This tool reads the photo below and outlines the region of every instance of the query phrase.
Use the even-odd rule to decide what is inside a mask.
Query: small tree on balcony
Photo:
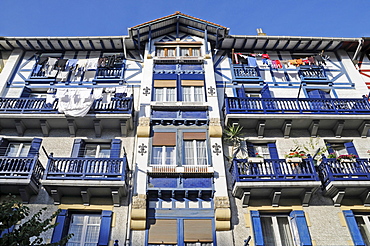
[[[240,149],[241,144],[240,144],[242,139],[241,136],[242,131],[243,127],[239,125],[233,124],[234,125],[230,125],[225,129],[224,130],[224,140],[227,142],[232,144],[231,157],[231,159],[234,158],[237,153]]]
[[[15,199],[15,196],[11,196],[9,195],[6,200],[2,201],[0,205],[0,235],[2,234],[0,241],[0,245],[15,246],[23,246],[27,245],[38,246],[50,246],[65,245],[67,241],[74,235],[70,234],[63,238],[60,242],[52,243],[44,243],[43,239],[40,235],[44,232],[54,228],[57,224],[51,222],[61,211],[56,211],[53,215],[46,219],[40,219],[47,208],[42,208],[37,212],[30,216],[30,209]]]

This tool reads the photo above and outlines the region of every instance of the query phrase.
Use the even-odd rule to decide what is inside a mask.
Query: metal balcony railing
[[[225,106],[226,114],[231,114],[235,113],[242,114],[261,113],[266,114],[271,113],[275,114],[280,113],[315,114],[340,114],[344,113],[349,114],[370,114],[370,104],[367,98],[360,99],[344,98],[340,99],[336,98],[242,98],[230,97],[225,99]]]
[[[304,180],[313,181],[318,181],[318,175],[316,171],[313,163],[312,158],[307,158],[298,163],[294,162],[289,162],[284,159],[266,159],[262,162],[256,163],[250,162],[246,159],[234,159],[232,164],[230,168],[230,171],[232,174],[234,182],[262,181],[264,182],[273,181],[300,181]]]
[[[235,63],[232,68],[233,74],[234,79],[237,80],[257,81],[262,81],[262,78],[259,71],[258,67],[250,67],[240,64],[236,65]]]
[[[113,181],[111,180],[123,181],[127,181],[127,176],[129,169],[126,156],[122,158],[60,158],[49,156],[49,160],[44,175],[43,179],[48,180],[99,180],[103,181],[106,180]]]
[[[318,80],[321,81],[328,81],[328,78],[323,67],[317,67],[305,66],[301,66],[299,69],[298,73],[301,78],[302,81],[306,81],[306,82]]]

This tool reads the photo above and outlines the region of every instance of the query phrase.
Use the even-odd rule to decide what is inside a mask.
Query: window
[[[206,134],[203,132],[184,132],[183,135],[184,153],[184,165],[207,165],[207,157],[206,138]]]
[[[355,217],[357,225],[360,231],[362,237],[366,244],[366,245],[370,245],[370,219],[369,215],[365,214],[356,214]]]
[[[154,101],[165,102],[172,102],[176,101],[176,88],[159,87],[155,87],[154,93],[155,97]]]
[[[332,154],[333,153],[337,156],[351,154],[358,156],[356,149],[353,143],[351,142],[344,143],[342,142],[330,141],[326,141],[326,143],[328,154]]]
[[[310,90],[312,91],[307,91],[308,97],[311,98],[331,98],[330,93],[330,91],[316,90]]]
[[[68,241],[67,246],[81,246],[104,245],[108,245],[110,240],[110,236],[112,216],[112,211],[104,210],[100,212],[88,213],[79,213],[79,211],[71,210],[67,210],[63,209],[57,217],[56,221],[57,225],[54,229],[52,237],[51,244],[59,241],[65,236],[69,233],[74,233],[74,236]]]
[[[200,48],[193,48],[181,47],[180,50],[180,56],[188,56],[199,57],[200,55]]]
[[[279,159],[279,157],[277,151],[276,144],[274,143],[256,143],[246,142],[246,146],[248,154],[248,157],[252,157],[261,156],[265,158],[266,159]]]
[[[68,241],[67,246],[76,246],[80,245],[82,246],[97,245],[99,238],[100,223],[101,217],[100,215],[92,214],[72,214],[68,232],[68,234],[74,234],[74,236]]]
[[[303,211],[297,210],[289,213],[263,213],[259,211],[251,211],[251,216],[253,228],[255,243],[256,245],[275,246],[284,246],[307,245],[312,245],[310,236],[305,216]]]
[[[117,139],[112,139],[111,143],[103,142],[88,142],[82,139],[75,139],[72,150],[71,157],[75,158],[79,157],[100,158],[119,158],[120,156],[121,144],[121,140]]]
[[[182,100],[188,102],[203,102],[205,101],[204,90],[204,76],[202,75],[181,75],[180,80],[181,78],[182,94]]]
[[[39,153],[39,150],[41,146],[42,139],[36,138],[35,138],[31,141],[8,141],[10,140],[4,138],[0,138],[0,156],[13,157],[33,157]]]
[[[157,48],[156,51],[156,56],[163,57],[175,57],[176,55],[176,48],[174,47],[172,48]]]
[[[152,153],[151,164],[154,165],[176,165],[175,153],[176,147],[175,149],[176,143],[176,133],[174,132],[155,132],[153,136],[152,143]]]
[[[271,98],[271,93],[269,89],[268,85],[266,85],[259,90],[248,88],[243,85],[240,87],[236,88],[236,96],[238,97],[245,98],[243,97],[260,98]]]

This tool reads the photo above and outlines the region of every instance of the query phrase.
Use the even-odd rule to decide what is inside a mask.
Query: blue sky
[[[256,35],[256,28],[262,28],[267,35],[290,36],[347,37],[370,37],[370,0],[232,0],[226,1],[212,0],[107,0],[0,0],[1,17],[0,36],[106,36],[127,35],[128,28],[151,20],[175,13],[177,11],[230,28],[230,35]]]

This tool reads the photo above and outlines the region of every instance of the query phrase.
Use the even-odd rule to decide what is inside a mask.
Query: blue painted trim
[[[306,220],[304,213],[304,211],[299,210],[295,210],[290,213],[290,216],[294,222],[297,228],[296,228],[298,232],[299,236],[300,244],[302,246],[312,246],[311,238],[310,234]]]
[[[264,246],[264,241],[263,236],[262,225],[261,223],[259,211],[250,211],[251,215],[252,227],[254,236],[254,240],[255,246]]]
[[[345,217],[347,224],[349,230],[354,244],[356,246],[365,246],[365,243],[363,239],[359,229],[354,215],[352,211],[353,210],[343,210],[343,213]]]

